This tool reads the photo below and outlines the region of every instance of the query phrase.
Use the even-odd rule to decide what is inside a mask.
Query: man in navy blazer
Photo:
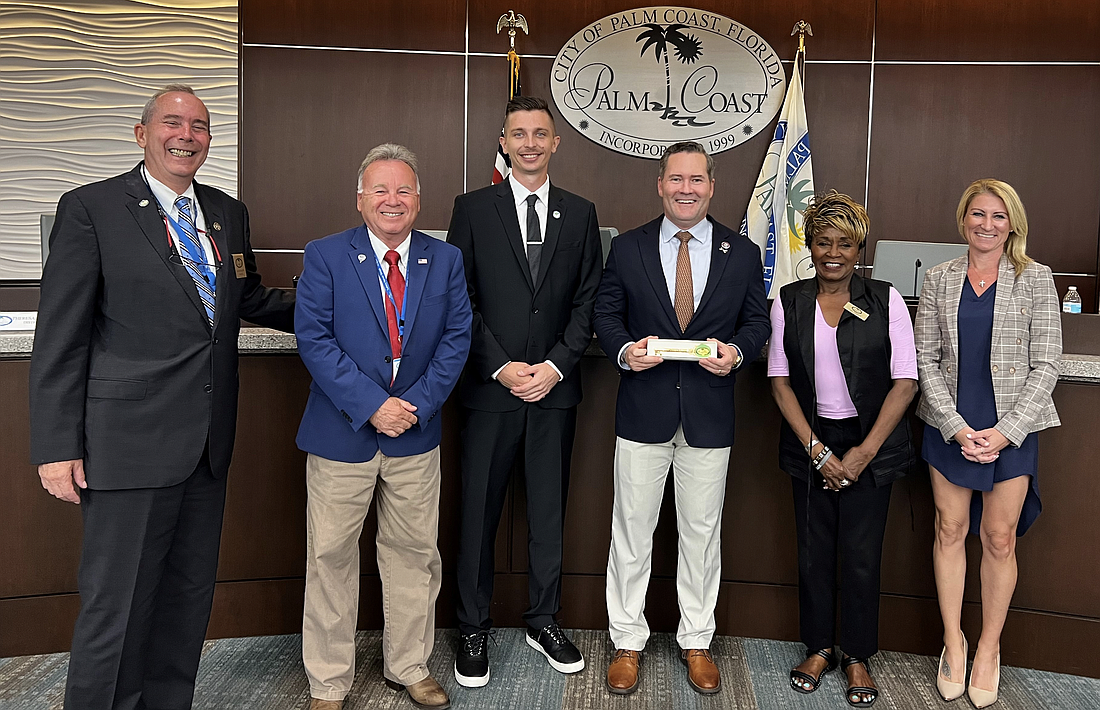
[[[709,652],[720,577],[720,526],[728,463],[734,432],[734,371],[761,352],[770,330],[758,247],[706,215],[714,187],[714,159],[695,141],[670,145],[662,158],[657,186],[664,205],[664,216],[613,239],[594,309],[594,325],[600,344],[621,374],[616,411],[615,495],[606,591],[611,639],[615,647],[606,682],[611,693],[628,694],[637,689],[639,660],[650,632],[643,613],[651,565],[652,541],[668,470],[673,469],[679,538],[677,590],[681,618],[677,635],[690,686],[701,694],[720,691],[720,676]],[[718,355],[697,361],[674,361],[646,355],[649,339],[711,340]]]
[[[357,203],[364,225],[307,244],[299,285],[295,327],[299,352],[313,380],[296,444],[307,453],[307,565],[302,654],[311,689],[310,710],[339,710],[353,682],[359,574],[359,535],[375,490],[378,496],[377,560],[383,586],[384,631],[383,642],[384,675],[389,686],[407,690],[412,704],[422,708],[449,708],[448,697],[425,666],[434,641],[434,607],[442,576],[437,543],[440,473],[441,408],[457,381],[469,351],[471,312],[459,249],[411,229],[420,207],[416,157],[405,147],[385,143],[369,151],[359,170]]]

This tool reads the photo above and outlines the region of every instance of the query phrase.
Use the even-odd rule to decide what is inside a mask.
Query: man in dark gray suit
[[[73,190],[61,197],[41,282],[41,298],[30,373],[31,455],[45,488],[57,498],[80,505],[85,527],[79,582],[82,603],[73,638],[65,700],[67,710],[156,708],[160,710],[189,708],[212,600],[228,471],[236,425],[239,318],[288,331],[293,329],[293,297],[261,286],[249,240],[247,212],[243,204],[220,191],[192,181],[207,156],[211,138],[208,110],[188,86],[170,85],[150,98],[134,133],[145,160],[128,173]]]
[[[456,680],[466,687],[481,687],[490,680],[486,640],[492,625],[489,610],[493,589],[493,547],[513,463],[522,451],[527,494],[530,608],[525,613],[528,644],[542,653],[554,669],[567,674],[583,670],[584,660],[554,620],[560,603],[563,523],[577,406],[581,399],[580,360],[592,338],[591,316],[602,264],[598,223],[594,204],[551,183],[548,176],[549,161],[560,140],[545,100],[520,96],[508,103],[501,143],[512,161],[512,173],[505,182],[456,197],[447,240],[461,249],[473,312],[473,336],[468,362],[458,390],[467,415],[462,434],[462,518],[457,566],[460,642],[455,668]]]

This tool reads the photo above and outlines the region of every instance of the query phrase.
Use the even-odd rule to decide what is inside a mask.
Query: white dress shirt
[[[406,282],[405,294],[407,298],[408,292],[407,274],[408,266],[408,257],[411,246],[411,233],[393,250],[398,253],[399,257],[397,266]],[[382,268],[382,272],[388,277],[390,267],[385,261],[385,255],[391,249],[370,231],[369,226],[367,229],[369,238],[376,257]],[[378,282],[382,297],[384,309],[389,298],[384,283],[381,272],[378,276]],[[392,360],[392,378],[396,379],[400,364],[401,357]],[[396,316],[400,321],[402,308],[395,308]]]
[[[662,267],[671,302],[675,304],[677,260],[681,243],[676,235],[681,231],[689,231],[693,236],[688,242],[688,250],[691,266],[693,293],[693,311],[698,308],[708,278],[712,251],[711,247],[712,241],[713,225],[705,218],[687,230],[682,230],[670,221],[667,216],[662,219],[659,240],[659,250]]]
[[[524,252],[527,250],[527,234],[528,206],[526,201],[529,195],[533,194],[537,196],[535,211],[539,218],[540,231],[539,242],[545,242],[548,212],[548,198],[550,183],[548,176],[541,186],[534,191],[529,190],[515,179],[511,173],[507,179],[513,194]],[[560,370],[550,359],[544,361],[556,372],[559,382],[565,378]],[[492,378],[496,380],[503,369],[513,361],[508,361],[492,374]]]
[[[191,201],[193,207],[198,240],[200,245],[204,251],[206,263],[213,265],[217,263],[211,241],[207,235],[204,215],[195,194],[193,182],[189,184],[186,190],[179,195],[173,190],[152,176],[143,165],[142,170],[143,175],[155,198],[163,211],[177,222],[181,221],[181,217],[175,203],[179,196],[188,197]],[[182,255],[187,253],[179,244],[179,237],[169,222],[167,228],[177,252]]]
[[[526,201],[529,195],[533,194],[537,196],[535,211],[538,216],[541,233],[536,241],[541,242],[545,241],[548,211],[548,197],[550,182],[548,176],[541,186],[532,192],[520,183],[510,174],[508,179],[514,198],[523,246],[526,253],[527,235],[528,207]]]

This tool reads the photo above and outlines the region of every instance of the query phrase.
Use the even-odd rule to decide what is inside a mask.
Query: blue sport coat
[[[304,268],[298,284],[295,329],[299,354],[314,379],[296,441],[300,449],[331,460],[353,463],[370,461],[379,449],[387,456],[421,455],[439,445],[441,435],[440,410],[456,383],[469,353],[472,318],[460,249],[414,230],[411,235],[406,281],[406,319],[401,365],[393,385],[386,314],[375,258],[365,224],[355,228],[314,241],[305,248]],[[380,433],[367,421],[391,395],[417,406],[418,423],[395,439]]]
[[[662,443],[671,440],[681,422],[689,446],[712,449],[731,446],[734,438],[734,388],[736,371],[723,378],[705,371],[697,362],[668,360],[650,369],[638,372],[619,368],[616,357],[624,345],[652,334],[660,338],[700,340],[714,338],[738,346],[744,358],[742,366],[757,358],[771,333],[758,246],[713,220],[713,249],[708,279],[699,305],[685,332],[680,329],[660,261],[659,236],[662,217],[614,238],[595,303],[593,322],[600,344],[620,374],[616,413],[616,436],[640,443]]]

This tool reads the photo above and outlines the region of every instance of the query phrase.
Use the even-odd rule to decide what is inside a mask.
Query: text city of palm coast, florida
[[[575,34],[557,54],[551,71],[551,88],[557,107],[567,121],[589,139],[612,150],[644,158],[659,158],[665,147],[680,140],[700,140],[712,154],[727,150],[755,136],[777,113],[784,97],[786,78],[779,57],[761,36],[743,25],[721,15],[682,7],[647,7],[617,13],[591,23]]]

